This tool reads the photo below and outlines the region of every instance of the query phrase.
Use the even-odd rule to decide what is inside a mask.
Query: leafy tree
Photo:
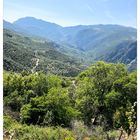
[[[114,90],[120,93],[120,97],[119,106],[120,106],[117,110],[114,117],[114,123],[116,128],[120,127],[124,128],[129,135],[132,131],[130,127],[133,127],[130,125],[134,124],[136,128],[136,105],[134,105],[137,100],[137,88],[136,72],[134,72],[132,73],[125,77],[121,78],[114,82]],[[131,111],[132,113],[133,111],[134,119],[132,119]],[[135,109],[131,109],[133,108],[133,105]]]
[[[129,134],[136,132],[136,117],[137,83],[137,77],[136,72],[130,73],[126,70],[126,67],[122,64],[116,64],[101,62],[97,62],[86,70],[79,74],[78,77],[72,78],[62,77],[55,75],[49,74],[45,74],[41,72],[31,74],[26,72],[18,73],[8,72],[4,71],[4,106],[7,106],[11,108],[11,111],[17,111],[18,115],[20,112],[20,120],[22,123],[42,125],[43,126],[60,126],[69,127],[71,123],[74,119],[78,119],[83,120],[86,125],[98,125],[103,126],[105,131],[109,129],[114,129],[122,128]]]
[[[12,109],[17,110],[19,111],[23,104],[26,104],[30,102],[31,98],[37,97],[39,96],[43,96],[47,94],[49,89],[53,88],[54,87],[61,87],[61,79],[58,77],[54,75],[46,75],[40,72],[37,74],[18,74],[14,73],[4,72],[4,100],[5,100],[4,104],[10,106]]]
[[[14,111],[19,111],[23,104],[23,98],[20,94],[19,96],[18,93],[15,89],[15,91],[10,94],[10,95],[5,98],[5,103],[6,105],[11,107]]]
[[[25,105],[21,108],[21,114],[22,122],[36,124],[44,124],[44,118],[47,123],[48,121],[49,120],[52,120],[50,121],[49,121],[50,125],[62,125],[66,126],[70,125],[71,120],[78,115],[78,112],[74,109],[72,107],[70,103],[69,97],[66,91],[67,90],[65,90],[61,88],[51,88],[47,96],[42,96],[34,98],[33,97],[30,103],[31,104]],[[48,117],[49,114],[49,118]],[[47,120],[45,119],[49,119]]]
[[[114,91],[114,82],[120,78],[128,75],[127,71],[124,65],[122,64],[115,64],[102,62],[98,62],[96,63],[88,69],[80,74],[78,78],[78,82],[77,95],[78,95],[77,102],[78,107],[82,113],[83,117],[84,120],[86,124],[90,125],[92,121],[90,120],[94,119],[94,124],[99,124],[104,122],[104,125],[108,124],[111,127],[113,125],[113,121],[112,119],[115,108],[109,104],[113,104],[113,99],[116,103],[117,106],[118,102],[118,97],[120,97],[120,94]]]

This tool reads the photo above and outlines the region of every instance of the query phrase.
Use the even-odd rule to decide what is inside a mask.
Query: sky
[[[136,27],[136,22],[137,12],[137,0],[4,0],[4,7],[3,5],[4,11],[4,19],[7,21],[12,22],[22,17],[30,16],[33,17],[58,24],[62,26],[86,25],[103,24],[117,24],[121,25],[128,26]]]

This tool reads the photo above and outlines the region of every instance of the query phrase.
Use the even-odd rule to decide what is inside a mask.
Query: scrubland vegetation
[[[49,73],[38,72],[36,73],[32,73],[25,71],[19,73],[4,71],[4,139],[29,140],[125,140],[136,140],[137,122],[136,124],[137,94],[137,77],[136,72],[129,73],[123,64],[106,63],[101,61],[97,62],[75,77],[70,77],[60,76]]]

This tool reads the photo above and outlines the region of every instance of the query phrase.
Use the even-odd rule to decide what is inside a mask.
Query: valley
[[[20,72],[24,70],[29,72],[31,71],[33,72],[34,70],[38,71],[51,72],[55,74],[71,76],[74,76],[78,74],[84,67],[80,62],[78,59],[69,56],[60,52],[59,47],[60,46],[54,43],[55,42],[50,42],[45,40],[43,41],[38,40],[40,39],[36,39],[28,37],[22,35],[9,30],[4,30],[4,69],[10,71]]]
[[[18,20],[12,23],[7,23],[9,22],[4,21],[4,27],[11,30],[15,31],[21,34],[26,36],[35,37],[42,40],[48,40],[56,43],[57,45],[58,46],[53,46],[57,48],[57,50],[71,57],[78,58],[83,65],[87,64],[90,65],[97,61],[103,60],[104,61],[117,63],[118,62],[123,63],[129,65],[135,58],[136,60],[136,49],[137,43],[136,37],[137,37],[135,28],[122,26],[118,25],[101,25],[103,24],[97,25],[82,25],[67,27],[63,27],[59,25],[31,17],[26,17]],[[131,70],[136,69],[133,65]],[[128,55],[126,53],[129,51]]]

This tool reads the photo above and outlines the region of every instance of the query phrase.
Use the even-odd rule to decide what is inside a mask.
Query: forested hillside
[[[97,25],[80,25],[68,27],[63,27],[57,24],[34,18],[35,17],[26,17],[18,19],[16,22],[11,23],[4,21],[4,28],[16,31],[16,32],[21,33],[25,35],[38,37],[51,40],[58,43],[60,47],[58,50],[67,55],[80,59],[82,63],[87,64],[91,64],[94,62],[102,60],[105,61],[118,63],[118,62],[127,64],[129,68],[129,70],[135,70],[136,68],[136,59],[133,59],[133,55],[137,56],[136,51],[137,43],[137,31],[135,28],[122,26],[118,25],[110,25],[112,24],[104,25],[101,24]],[[127,54],[129,50],[129,54],[127,56]],[[135,61],[134,65],[133,61]],[[128,51],[123,51],[126,50]],[[113,54],[113,59],[112,57]]]
[[[137,88],[136,78],[137,80],[136,72],[129,73],[124,64],[117,64],[101,62],[97,62],[86,70],[80,73],[77,77],[73,78],[58,76],[51,74],[45,74],[41,72],[31,74],[24,72],[18,74],[13,72],[8,72],[4,71],[4,132],[5,138],[12,137],[12,139],[27,140],[35,139],[38,140],[91,140],[111,140],[120,138],[121,139],[129,139],[133,138],[136,139],[136,106]]]
[[[77,59],[71,57],[65,54],[64,54],[57,50],[60,46],[59,45],[55,43],[50,41],[33,38],[21,35],[9,30],[4,30],[4,42],[3,46],[4,50],[4,69],[9,71],[20,72],[24,70],[30,72],[31,72],[34,67],[36,72],[37,71],[51,72],[55,74],[63,75],[68,76],[75,76],[84,68]]]

